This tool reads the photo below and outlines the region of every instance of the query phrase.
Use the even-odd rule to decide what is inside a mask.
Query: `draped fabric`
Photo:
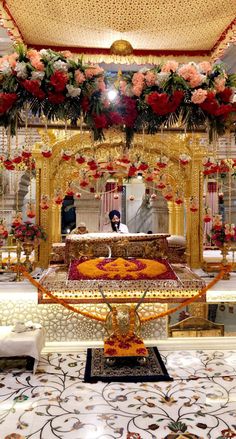
[[[122,193],[118,192],[116,192],[116,188],[117,186],[115,182],[110,182],[106,183],[105,193],[103,193],[101,201],[100,225],[100,231],[102,231],[106,226],[110,224],[109,216],[108,216],[110,211],[115,209],[121,212],[122,206]],[[114,198],[114,194],[119,196],[117,197],[119,198]]]

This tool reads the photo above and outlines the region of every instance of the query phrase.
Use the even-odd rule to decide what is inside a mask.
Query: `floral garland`
[[[118,94],[115,100],[111,101],[108,94],[110,78],[105,76],[103,69],[95,65],[84,66],[81,60],[74,60],[68,52],[62,53],[43,49],[39,51],[27,48],[19,43],[16,53],[2,57],[0,61],[0,125],[9,126],[14,130],[21,111],[27,103],[32,114],[37,116],[44,115],[49,120],[59,119],[70,120],[74,125],[82,113],[85,121],[94,134],[95,140],[103,138],[103,130],[112,126],[118,126],[125,127],[127,143],[128,147],[136,130],[146,129],[147,133],[154,133],[162,126],[170,126],[181,120],[182,125],[192,130],[208,124],[210,136],[215,132],[222,135],[230,121],[230,114],[235,111],[235,105],[233,99],[234,92],[233,88],[236,84],[236,75],[228,75],[222,64],[211,65],[207,62],[180,65],[174,61],[169,61],[152,69],[133,73],[113,80],[113,85],[117,90]]]

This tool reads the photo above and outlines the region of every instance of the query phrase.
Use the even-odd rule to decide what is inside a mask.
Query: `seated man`
[[[109,212],[110,226],[110,230],[107,229],[106,231],[108,231],[120,233],[125,234],[129,233],[128,227],[124,224],[120,222],[120,212],[116,210],[113,210]]]
[[[86,224],[84,222],[80,222],[77,227],[70,232],[70,234],[84,234],[89,233],[87,229]]]

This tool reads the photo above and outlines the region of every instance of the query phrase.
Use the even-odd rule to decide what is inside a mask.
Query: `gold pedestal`
[[[29,273],[30,272],[33,270],[33,267],[31,263],[29,258],[34,248],[34,242],[32,241],[26,241],[22,243],[22,246],[24,250],[24,255],[25,253],[26,258],[24,262],[24,265]]]
[[[224,243],[221,249],[222,259],[221,263],[223,267],[226,267],[228,264],[227,256],[229,252],[229,245],[226,243]],[[228,272],[224,274],[223,279],[224,280],[229,280],[230,278],[230,273]]]

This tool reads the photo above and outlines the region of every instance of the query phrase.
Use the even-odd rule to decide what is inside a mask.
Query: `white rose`
[[[55,55],[49,51],[45,49],[41,49],[40,52],[39,52],[42,58],[48,60],[48,61],[52,59]]]
[[[8,61],[5,60],[2,64],[1,67],[0,72],[1,70],[2,74],[7,75],[11,73],[11,67]]]
[[[33,71],[31,75],[31,78],[34,80],[42,80],[44,78],[45,74],[45,72],[39,71]]]
[[[161,85],[169,78],[170,74],[171,73],[165,72],[161,72],[157,74],[157,78],[155,82],[157,86],[158,85]]]
[[[20,78],[24,79],[27,78],[27,72],[26,63],[24,62],[17,62],[16,65],[15,70],[17,73],[17,77]]]
[[[66,72],[68,71],[68,64],[66,62],[59,60],[58,60],[54,62],[53,65],[54,70],[58,70]]]
[[[77,88],[72,85],[66,85],[67,91],[68,91],[67,96],[74,97],[75,97],[79,96],[81,92],[81,88]]]

